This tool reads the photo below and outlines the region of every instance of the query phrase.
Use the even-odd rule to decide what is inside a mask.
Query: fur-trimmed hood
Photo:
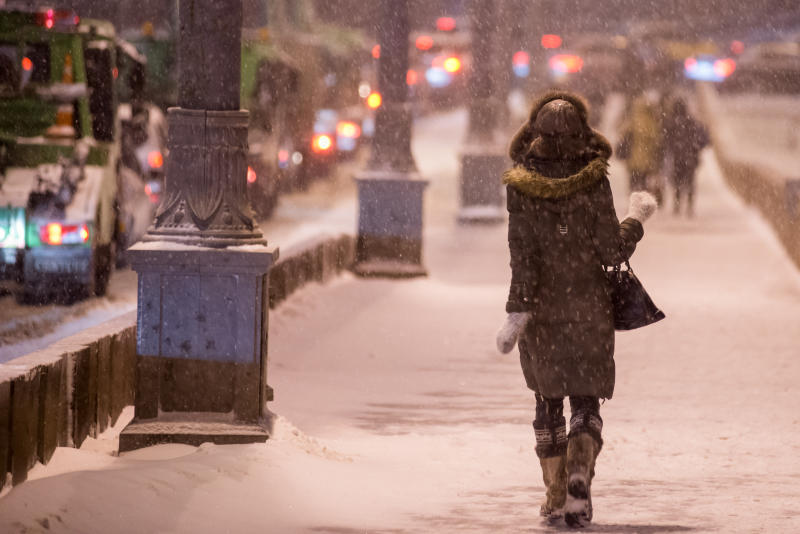
[[[546,92],[533,103],[528,121],[520,129],[512,140],[509,155],[516,166],[503,174],[503,183],[513,186],[526,195],[537,198],[559,199],[569,196],[593,184],[607,175],[608,160],[612,153],[611,145],[605,137],[590,127],[588,121],[588,106],[581,97],[566,91],[555,90]],[[569,139],[572,149],[566,150],[559,146],[554,138],[538,131],[535,125],[537,116],[543,107],[554,100],[563,100],[572,104],[577,112],[584,130],[579,137]]]
[[[589,126],[588,117],[588,105],[580,96],[566,91],[553,90],[545,93],[533,103],[528,121],[524,124],[513,138],[509,150],[509,156],[515,164],[524,164],[531,159],[541,158],[542,155],[534,156],[531,149],[534,142],[541,138],[547,137],[534,126],[537,116],[543,107],[550,102],[556,100],[565,100],[574,106],[584,127],[583,137],[585,141],[582,154],[572,154],[572,158],[590,160],[598,156],[610,158],[612,151],[611,146],[607,139]],[[557,157],[544,155],[544,159],[554,159]]]
[[[576,173],[564,178],[554,178],[542,175],[534,169],[518,165],[506,171],[503,175],[503,183],[514,187],[522,193],[530,197],[548,199],[559,199],[568,197],[592,185],[607,176],[608,159],[601,157],[596,157]]]

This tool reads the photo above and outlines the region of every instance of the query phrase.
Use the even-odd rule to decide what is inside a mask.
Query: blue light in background
[[[426,70],[425,77],[431,87],[436,88],[442,88],[447,86],[451,83],[453,78],[452,75],[442,68],[438,67],[431,67]]]

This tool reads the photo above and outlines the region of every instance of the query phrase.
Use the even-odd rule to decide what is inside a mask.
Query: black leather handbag
[[[620,264],[604,270],[609,283],[614,315],[614,322],[615,330],[633,330],[654,323],[665,318],[665,314],[656,306],[631,268],[629,263],[626,259],[625,264],[628,270],[622,270]]]

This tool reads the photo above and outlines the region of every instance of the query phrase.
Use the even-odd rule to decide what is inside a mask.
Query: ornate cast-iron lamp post
[[[134,420],[120,435],[120,452],[167,441],[197,445],[206,441],[218,443],[243,443],[265,441],[269,435],[263,423],[266,403],[272,393],[267,385],[268,269],[277,256],[277,249],[269,249],[254,220],[246,198],[246,167],[248,111],[239,109],[242,0],[181,0],[179,10],[179,106],[168,111],[170,153],[167,170],[166,195],[144,240],[130,249],[132,268],[138,273],[137,382]]]
[[[506,103],[500,100],[497,90],[499,86],[493,79],[496,74],[498,57],[494,35],[498,32],[497,24],[500,19],[495,1],[472,0],[470,7],[472,62],[472,71],[469,82],[470,95],[469,102],[469,123],[467,136],[461,152],[461,206],[458,216],[459,222],[501,222],[504,218],[503,199],[500,178],[508,163],[505,151],[505,140],[501,138],[498,118],[504,117],[500,107]]]
[[[357,175],[359,202],[358,236],[354,272],[366,276],[408,277],[425,275],[426,271],[422,263],[422,202],[424,189],[428,182],[419,175],[411,151],[411,116],[406,79],[409,61],[408,57],[409,23],[408,0],[382,0],[378,28],[380,50],[378,88],[384,100],[376,115],[376,128],[372,144],[372,153],[366,169]]]

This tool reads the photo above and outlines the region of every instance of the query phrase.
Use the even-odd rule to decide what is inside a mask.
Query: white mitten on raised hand
[[[509,353],[514,347],[521,332],[531,317],[530,312],[513,312],[508,314],[506,319],[503,325],[497,334],[496,341],[498,350],[504,354]]]
[[[651,194],[645,191],[635,191],[630,196],[628,212],[625,218],[632,218],[637,220],[641,223],[643,223],[657,210],[657,201]]]

